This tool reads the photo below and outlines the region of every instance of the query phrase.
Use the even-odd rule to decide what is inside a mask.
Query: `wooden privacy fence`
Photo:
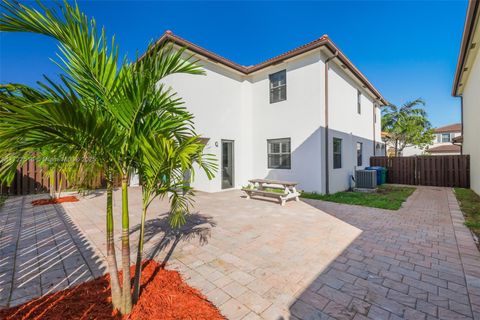
[[[0,183],[0,194],[17,195],[21,195],[41,193],[49,192],[51,186],[57,190],[61,182],[61,190],[64,191],[72,187],[72,186],[61,173],[55,172],[53,179],[54,179],[53,184],[50,184],[50,174],[46,174],[45,168],[44,168],[37,164],[35,160],[29,160],[22,166],[18,167],[14,180],[10,186],[2,185]],[[103,173],[99,173],[90,180],[88,187],[93,189],[106,187],[106,181]],[[114,185],[118,186],[120,181],[115,181]]]
[[[387,183],[434,186],[453,187],[459,187],[470,188],[470,155],[439,155],[437,156],[422,156],[400,157],[370,157],[370,166],[381,166],[387,168]]]

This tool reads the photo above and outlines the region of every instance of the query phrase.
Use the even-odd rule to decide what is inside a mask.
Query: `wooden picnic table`
[[[254,185],[254,189],[246,188],[241,189],[247,194],[248,199],[255,195],[263,196],[268,197],[278,198],[282,206],[284,205],[287,200],[292,199],[299,201],[299,197],[300,193],[296,190],[297,182],[283,181],[278,180],[262,179],[252,179],[248,181]],[[267,188],[278,189],[282,189],[283,193],[268,191]]]

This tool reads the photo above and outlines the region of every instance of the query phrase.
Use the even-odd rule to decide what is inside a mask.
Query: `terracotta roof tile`
[[[186,47],[192,51],[216,62],[221,63],[231,68],[244,74],[249,74],[282,61],[325,45],[332,53],[338,52],[337,58],[362,82],[364,87],[369,89],[383,105],[389,104],[379,92],[357,68],[353,64],[338,48],[330,39],[327,35],[325,35],[313,41],[286,52],[282,54],[252,66],[245,66],[241,65],[221,56],[203,48],[193,43],[174,34],[168,29],[157,41],[155,45],[170,41],[180,46]],[[139,58],[142,59],[147,52]]]
[[[433,131],[436,133],[440,133],[457,132],[461,132],[461,123],[456,123],[454,124],[453,124],[437,128]]]
[[[426,150],[426,152],[431,153],[460,153],[461,149],[460,146],[451,144],[447,145],[442,145],[430,148]]]

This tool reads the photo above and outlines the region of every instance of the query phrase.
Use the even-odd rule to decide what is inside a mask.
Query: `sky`
[[[250,1],[240,2],[224,1],[204,2],[200,1],[178,2],[146,1],[79,1],[80,8],[89,16],[95,17],[99,26],[105,26],[108,36],[115,35],[121,54],[133,59],[144,51],[150,42],[158,38],[167,30],[218,54],[243,65],[250,65],[258,63],[327,34],[333,41],[376,87],[389,102],[398,105],[417,98],[423,98],[426,102],[426,111],[434,127],[460,122],[460,99],[450,96],[460,45],[467,5],[467,0],[453,1],[370,1],[260,2]],[[14,82],[33,85],[45,75],[53,77],[61,71],[51,61],[59,51],[55,42],[43,36],[19,33],[0,33],[0,83]],[[20,1],[28,6],[35,2]],[[51,2],[44,2],[49,6],[55,5]]]

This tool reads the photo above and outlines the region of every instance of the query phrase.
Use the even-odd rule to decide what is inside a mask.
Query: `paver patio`
[[[326,319],[330,317],[341,319],[434,319],[480,319],[480,255],[467,229],[462,224],[463,218],[450,188],[419,187],[399,212],[309,200],[288,203],[284,208],[273,202],[244,199],[238,190],[212,194],[198,193],[194,213],[179,232],[170,231],[165,213],[169,206],[163,201],[156,201],[151,207],[147,229],[146,255],[167,262],[167,268],[178,268],[190,285],[199,288],[230,319]],[[104,264],[101,258],[105,252],[104,219],[105,197],[101,192],[87,197],[76,203],[31,208],[31,196],[10,198],[0,213],[1,243],[0,270],[0,306],[17,304],[31,297],[68,286],[104,272]],[[138,224],[140,211],[140,190],[132,189],[130,201],[132,227]],[[54,262],[59,266],[45,271],[51,252],[56,252]],[[20,286],[27,273],[33,277],[26,291]],[[120,194],[116,193],[115,213],[119,214]],[[84,270],[71,276],[76,267]],[[56,289],[50,284],[62,282]],[[132,254],[137,243],[132,240]],[[20,290],[24,290],[29,296],[23,297]],[[22,268],[32,265],[27,271]]]

